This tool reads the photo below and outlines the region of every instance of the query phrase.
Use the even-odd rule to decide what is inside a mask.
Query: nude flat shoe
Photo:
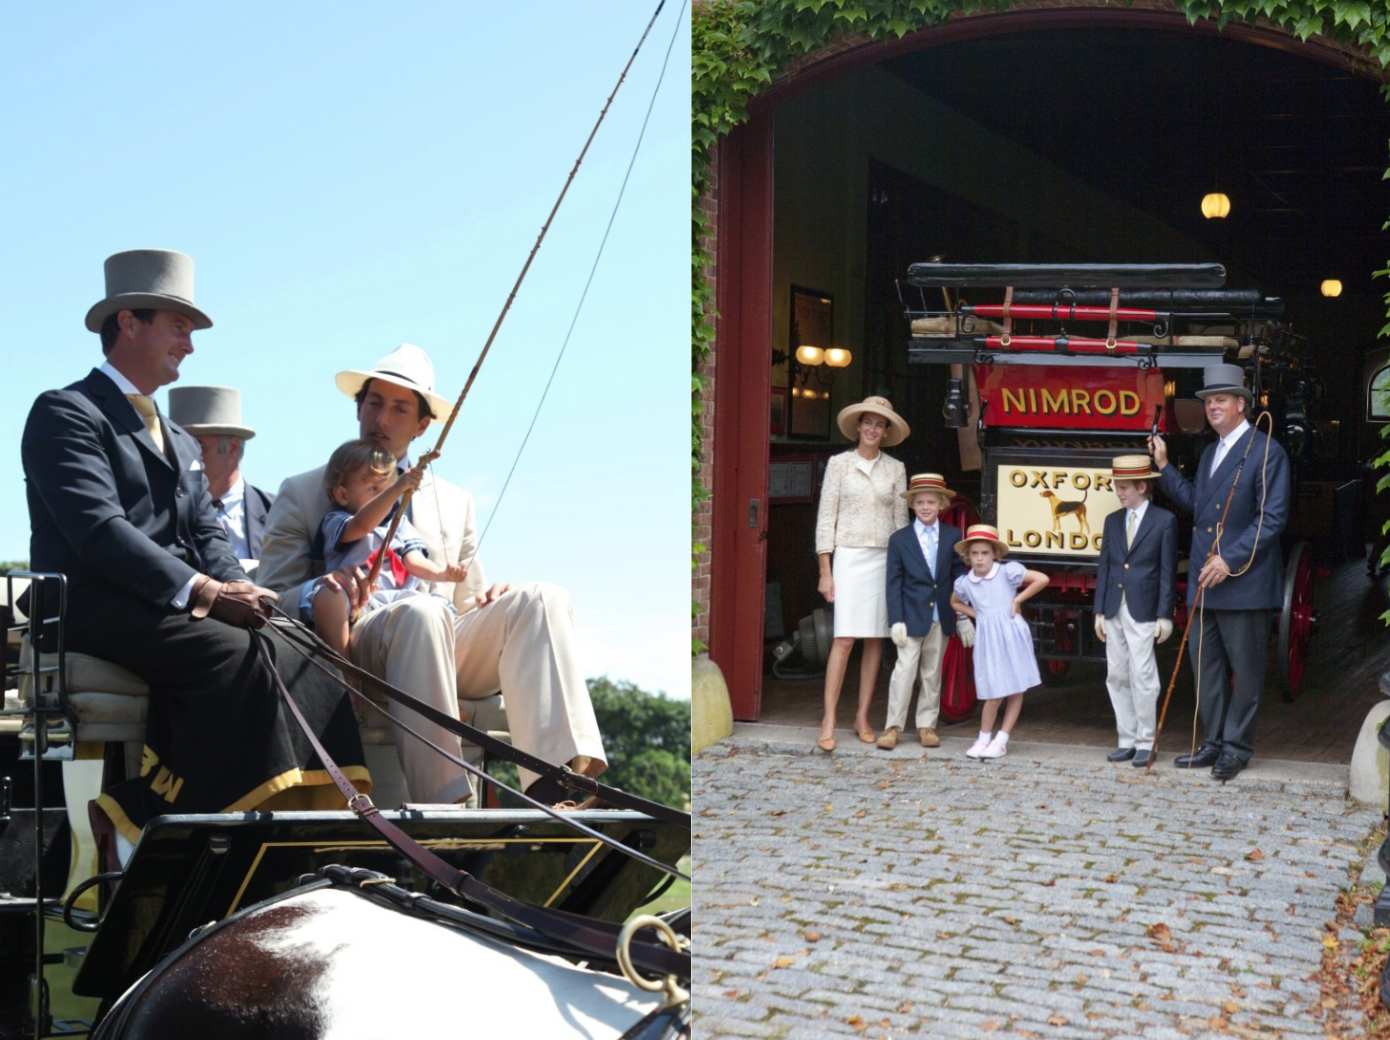
[[[877,736],[875,732],[870,728],[865,730],[857,731],[857,736],[861,742],[872,744],[876,742]]]
[[[822,751],[829,752],[834,752],[836,745],[835,737],[822,737],[817,740],[817,745]]]

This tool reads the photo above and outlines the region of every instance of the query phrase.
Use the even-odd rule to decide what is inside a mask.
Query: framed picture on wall
[[[834,345],[833,299],[829,293],[794,285],[791,289],[788,352],[791,372],[788,407],[788,436],[797,439],[829,440],[831,430],[829,371],[824,365],[807,365],[797,360],[797,349],[804,346],[824,350]]]
[[[787,388],[781,387],[772,387],[771,392],[770,413],[771,417],[770,432],[774,435],[781,435],[786,433],[786,418]]]

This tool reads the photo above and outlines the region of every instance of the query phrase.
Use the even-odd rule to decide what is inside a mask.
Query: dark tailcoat
[[[246,533],[251,559],[260,559],[263,534],[266,526],[266,518],[276,496],[246,483],[244,487],[244,509]]]
[[[1289,463],[1284,449],[1253,426],[1231,447],[1215,475],[1208,474],[1217,444],[1208,445],[1201,457],[1194,482],[1186,480],[1173,464],[1160,472],[1159,485],[1167,497],[1194,517],[1187,589],[1188,604],[1195,602],[1198,575],[1208,557],[1234,481],[1236,487],[1225,520],[1219,554],[1234,573],[1249,564],[1249,569],[1207,590],[1204,607],[1209,610],[1281,609],[1283,602],[1283,570],[1280,537],[1287,520],[1291,494]],[[1269,458],[1265,465],[1266,444]]]
[[[1176,542],[1177,524],[1174,515],[1150,502],[1135,530],[1131,545],[1126,549],[1125,530],[1128,510],[1120,508],[1105,518],[1095,598],[1095,611],[1108,619],[1115,617],[1123,597],[1130,614],[1136,622],[1152,622],[1159,618],[1172,619],[1175,606],[1177,569]]]
[[[934,577],[924,558],[914,523],[891,534],[888,542],[886,584],[888,617],[890,625],[905,621],[909,637],[920,638],[928,634],[931,615],[930,604],[935,601],[937,621],[942,625],[942,635],[947,639],[955,632],[956,618],[950,602],[955,580],[966,572],[965,564],[952,548],[962,537],[961,530],[938,521],[938,543]]]
[[[21,443],[31,523],[31,569],[67,575],[66,647],[119,664],[145,679],[151,688],[142,774],[104,792],[95,802],[127,837],[135,841],[144,822],[159,814],[244,811],[262,804],[275,792],[306,783],[328,798],[300,802],[301,808],[342,803],[304,734],[289,714],[249,632],[210,618],[196,620],[170,602],[200,572],[224,581],[246,578],[213,512],[196,441],[174,423],[163,423],[168,454],[159,451],[133,406],[107,375],[95,370],[86,379],[40,396],[31,409]],[[351,780],[367,781],[358,732],[348,700],[330,680],[304,666],[278,636],[270,635],[270,648],[311,727]]]

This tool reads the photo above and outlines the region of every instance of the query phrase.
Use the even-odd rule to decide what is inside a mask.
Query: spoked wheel
[[[974,711],[977,699],[973,675],[973,651],[962,646],[958,637],[953,635],[947,642],[943,654],[940,705],[940,713],[948,722],[957,723],[970,718]]]
[[[1310,547],[1307,542],[1295,543],[1285,568],[1283,605],[1278,624],[1278,657],[1284,701],[1293,702],[1298,698],[1305,675],[1309,645],[1315,619],[1313,606],[1315,574]]]
[[[1069,653],[1075,649],[1075,629],[1077,613],[1066,610],[1056,610],[1054,614],[1053,627],[1053,648],[1056,652]],[[1039,661],[1039,672],[1044,685],[1056,685],[1064,681],[1070,670],[1072,661],[1051,659]]]

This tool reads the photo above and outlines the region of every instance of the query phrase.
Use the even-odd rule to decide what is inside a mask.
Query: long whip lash
[[[1254,442],[1253,432],[1259,428],[1260,422],[1269,419],[1269,428],[1261,470],[1261,502],[1260,519],[1250,557],[1241,568],[1230,573],[1232,577],[1244,574],[1252,564],[1259,545],[1259,538],[1263,523],[1264,503],[1267,493],[1266,473],[1270,443],[1273,438],[1272,415],[1264,410],[1257,418],[1230,489],[1212,545],[1204,562],[1208,562],[1218,553],[1226,519],[1250,449]],[[1151,771],[1157,755],[1158,743],[1171,698],[1181,667],[1183,655],[1194,619],[1200,614],[1204,616],[1204,599],[1206,588],[1199,585],[1198,592],[1184,629],[1183,636],[1155,731],[1154,741],[1145,770],[1146,775]],[[1197,705],[1194,709],[1194,721],[1191,753],[1195,755],[1197,715],[1200,704],[1200,678],[1198,679]],[[1199,628],[1198,653],[1199,672],[1203,640]]]
[[[605,103],[548,216],[504,304],[432,451],[422,456],[418,464],[424,465],[439,453],[526,275],[573,180],[616,95],[664,5],[664,0],[660,0],[656,8]],[[413,489],[407,488],[389,528],[384,544],[389,545],[395,535],[413,495]],[[379,576],[385,553],[380,553],[373,564],[367,577],[367,588],[371,589]],[[354,619],[360,611],[354,611]]]

